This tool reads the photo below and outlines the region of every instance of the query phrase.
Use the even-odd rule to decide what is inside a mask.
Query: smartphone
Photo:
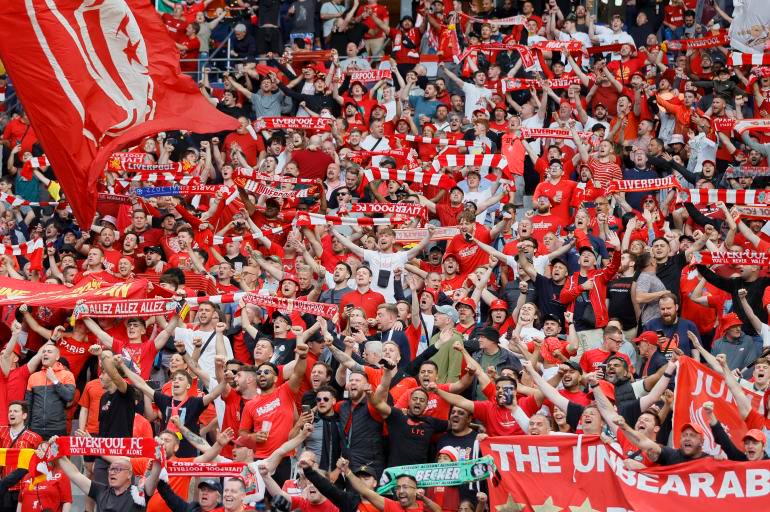
[[[659,329],[660,330],[656,330],[656,333],[658,337],[665,337],[664,331]]]
[[[302,407],[302,414],[306,414],[310,412],[311,410],[311,406],[306,404],[303,404]]]
[[[505,386],[507,387],[503,387],[503,401],[505,405],[512,405],[513,403],[513,390],[514,390],[513,386]]]

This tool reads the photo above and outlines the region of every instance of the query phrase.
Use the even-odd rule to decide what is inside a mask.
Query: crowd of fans
[[[163,19],[185,58],[196,58],[232,28],[231,56],[243,61],[218,82],[204,65],[200,89],[219,110],[240,120],[241,129],[224,134],[161,133],[129,149],[150,164],[181,163],[182,173],[201,184],[221,186],[214,195],[142,196],[136,187],[174,185],[174,181],[124,182],[130,175],[109,167],[100,188],[126,201],[101,200],[93,226],[77,226],[65,202],[43,207],[37,203],[62,199],[53,167],[27,165],[44,151],[4,75],[0,87],[8,99],[2,140],[7,156],[0,182],[3,244],[44,240],[45,256],[39,266],[23,256],[4,255],[0,274],[8,278],[71,286],[91,279],[110,283],[148,279],[148,295],[178,300],[247,292],[339,306],[330,318],[236,301],[199,299],[186,317],[70,319],[71,311],[24,305],[1,307],[4,349],[0,361],[0,447],[45,449],[56,436],[158,437],[169,459],[259,463],[267,494],[261,503],[246,503],[247,481],[167,477],[148,459],[90,457],[72,462],[62,457],[43,481],[21,470],[3,472],[0,511],[71,510],[73,484],[89,497],[86,510],[119,511],[160,510],[301,510],[307,512],[415,510],[481,512],[488,506],[485,483],[422,490],[410,476],[399,477],[393,499],[373,492],[385,467],[474,459],[483,436],[591,433],[621,447],[633,469],[705,458],[703,426],[685,424],[678,449],[671,444],[674,379],[680,356],[693,357],[723,375],[749,430],[738,450],[713,413],[708,419],[723,456],[738,461],[767,459],[768,401],[753,406],[744,389],[770,396],[767,271],[758,265],[700,264],[701,251],[765,252],[770,247],[765,216],[750,217],[726,203],[694,204],[673,189],[613,193],[610,183],[674,177],[683,189],[766,189],[768,136],[761,132],[731,133],[733,120],[767,117],[770,107],[770,75],[766,68],[728,64],[729,43],[686,51],[660,42],[719,35],[732,19],[716,3],[697,10],[694,0],[626,2],[599,24],[588,6],[571,0],[452,2],[423,0],[397,24],[378,1],[238,0],[207,14],[212,2],[163,2]],[[536,51],[534,66],[525,66],[517,48],[484,50],[490,43],[533,44],[547,39],[608,47],[601,53]],[[271,129],[254,122],[268,117],[329,117],[331,130]],[[374,167],[442,173],[454,186],[403,179],[371,179],[366,170]],[[425,206],[425,216],[388,215],[392,225],[381,224],[355,205],[380,203]],[[506,164],[453,166],[454,157],[505,154]],[[367,83],[350,80],[350,71],[388,68],[393,76]],[[522,129],[561,129],[561,138],[523,138]],[[314,61],[294,58],[314,48],[335,50]],[[253,180],[281,193],[257,194],[244,184]],[[533,79],[526,88],[503,88],[506,78]],[[524,15],[524,24],[495,23],[495,19]],[[757,174],[730,175],[739,166],[752,166]]]

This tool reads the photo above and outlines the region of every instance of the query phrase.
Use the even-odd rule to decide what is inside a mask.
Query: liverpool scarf
[[[282,297],[263,295],[255,293],[247,293],[242,296],[242,300],[247,304],[257,305],[257,306],[291,312],[297,312],[301,314],[308,314],[325,318],[330,319],[336,315],[339,311],[337,305],[324,303],[320,303]]]
[[[212,245],[220,245],[232,242],[239,242],[259,239],[266,235],[275,235],[283,233],[283,232],[291,229],[292,225],[287,225],[270,228],[262,228],[255,232],[237,236],[228,236],[214,235]]]
[[[737,205],[733,207],[742,217],[746,217],[758,219],[770,219],[770,206],[753,206]]]
[[[408,228],[406,229],[394,229],[395,241],[402,244],[417,242],[421,241],[428,233],[428,229],[424,228]],[[431,236],[431,240],[449,240],[458,234],[461,234],[459,228],[455,226],[436,227]]]
[[[421,464],[386,468],[381,478],[382,485],[376,490],[380,494],[386,494],[395,489],[397,477],[408,475],[415,479],[419,488],[424,488],[444,486],[457,486],[471,482],[488,479],[497,471],[491,456],[482,458],[445,463]]]
[[[418,204],[390,203],[355,203],[349,208],[349,212],[354,213],[380,214],[399,215],[404,215],[410,217],[415,217],[426,218],[427,214],[426,207]]]
[[[82,318],[116,318],[149,317],[161,315],[165,315],[171,313],[176,309],[177,303],[165,298],[148,298],[146,299],[130,299],[107,301],[103,301],[83,302],[75,306],[72,317],[76,320]]]
[[[293,62],[299,62],[314,61],[320,63],[331,60],[333,55],[332,50],[296,50],[291,52],[291,58]]]
[[[702,49],[720,46],[725,46],[729,44],[729,35],[725,30],[724,32],[720,32],[716,35],[693,39],[671,40],[665,41],[660,45],[663,52],[672,51],[684,51],[694,49]]]
[[[679,202],[690,202],[694,204],[707,204],[721,201],[727,204],[748,205],[759,205],[770,204],[770,191],[762,190],[743,190],[721,189],[688,189],[679,191]]]
[[[753,166],[741,165],[743,166],[732,167],[728,167],[725,173],[725,177],[729,178],[750,177],[755,177],[770,176],[770,167],[764,166]]]
[[[124,152],[120,153],[113,153],[107,163],[106,170],[112,172],[116,172],[125,170],[125,165],[129,163],[134,164],[142,164],[146,162],[149,155],[144,152]]]
[[[462,12],[458,12],[459,17],[467,20],[472,23],[485,24],[489,24],[495,26],[505,26],[524,25],[528,20],[527,16],[519,15],[502,18],[481,18],[468,15]]]
[[[15,245],[0,245],[0,254],[22,256],[29,256],[39,251],[42,252],[45,243],[39,238],[30,242],[25,242]]]
[[[619,192],[637,192],[663,190],[673,188],[680,188],[680,184],[674,176],[671,175],[664,178],[660,178],[636,180],[611,180],[608,187],[608,193]]]
[[[759,253],[747,251],[743,252],[731,252],[727,251],[711,252],[700,251],[693,254],[694,260],[697,264],[710,265],[755,265],[763,267],[770,267],[770,255],[766,253]]]
[[[234,174],[236,178],[236,184],[239,183],[237,178],[251,179],[257,181],[276,183],[309,184],[313,184],[316,180],[308,178],[301,178],[290,176],[279,175],[281,176],[270,175],[258,172],[253,169],[240,167],[235,169]]]
[[[39,207],[54,207],[59,206],[60,202],[51,201],[45,202],[37,202],[29,201],[20,197],[5,193],[0,193],[0,202],[4,202],[8,203],[12,207],[22,206]]]
[[[501,85],[503,93],[511,91],[528,90],[533,88],[538,90],[542,89],[542,83],[553,89],[568,88],[570,85],[581,84],[579,77],[566,77],[564,78],[557,78],[540,81],[534,79],[518,78],[505,78],[501,80]]]
[[[376,82],[383,79],[388,80],[392,79],[392,73],[390,69],[381,69],[379,70],[355,70],[349,71],[350,81],[351,83],[357,81],[364,82]]]
[[[519,54],[523,65],[527,70],[535,66],[535,62],[534,57],[529,48],[520,44],[512,43],[501,43],[493,42],[491,43],[484,43],[476,45],[470,45],[462,52],[458,58],[459,62],[463,60],[473,53],[476,52],[490,53],[504,51],[516,50]]]
[[[240,462],[202,462],[171,460],[167,460],[165,466],[169,477],[185,476],[206,477],[225,477],[240,478],[247,469],[247,464]]]
[[[172,185],[174,186],[151,187],[142,187],[135,190],[137,196],[145,198],[149,197],[170,196],[208,195],[215,195],[218,191],[223,190],[225,194],[229,193],[229,189],[220,185]]]
[[[453,147],[465,147],[482,146],[482,144],[475,141],[470,141],[461,139],[436,138],[406,134],[408,135],[396,134],[394,137],[398,139],[425,144],[436,145],[441,145]]]
[[[437,173],[423,172],[418,168],[411,170],[405,170],[381,168],[374,167],[364,169],[362,175],[362,183],[368,183],[373,181],[386,180],[391,180],[435,186],[448,189],[456,186],[455,180],[450,176],[443,173]]]
[[[259,195],[263,195],[267,197],[280,198],[305,198],[315,194],[317,187],[312,187],[299,190],[281,190],[274,187],[268,186],[261,182],[250,180],[245,180],[237,179],[236,182],[238,186],[249,192]]]
[[[574,53],[583,51],[583,43],[577,39],[573,39],[568,41],[563,41],[547,40],[535,42],[534,44],[530,45],[533,49],[541,51],[564,52]]]
[[[280,130],[289,129],[304,130],[327,131],[331,131],[331,125],[334,120],[329,118],[315,117],[261,117],[255,121],[254,126],[257,130]]]
[[[133,458],[140,457],[159,459],[161,450],[153,438],[109,438],[87,437],[71,437],[63,436],[57,438],[56,442],[50,445],[46,455],[48,461],[59,457],[68,456],[120,456]]]
[[[567,140],[572,140],[571,130],[554,128],[521,128],[521,137],[526,139],[531,138],[549,138]],[[581,131],[577,133],[581,140],[593,143],[593,139],[597,138],[592,131]]]
[[[348,153],[346,158],[351,161],[356,163],[361,164],[367,159],[378,156],[384,156],[393,157],[396,161],[398,165],[403,165],[407,163],[415,165],[417,162],[412,153],[412,149],[407,147],[403,148],[392,148],[385,151],[367,151],[363,150],[357,151],[352,151]],[[396,134],[395,138],[400,138],[402,137]]]
[[[400,223],[396,219],[390,218],[376,218],[364,217],[358,218],[343,216],[317,214],[317,213],[298,212],[295,222],[296,226],[303,227],[311,226],[332,225],[370,226],[377,225],[388,225]]]
[[[770,128],[770,119],[758,118],[751,119],[746,119],[740,120],[735,123],[734,130],[738,133],[742,135],[746,131],[752,132],[753,131],[767,132]]]

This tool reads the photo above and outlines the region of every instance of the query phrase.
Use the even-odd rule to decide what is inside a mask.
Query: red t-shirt
[[[481,421],[485,427],[489,436],[499,436],[518,435],[527,434],[522,430],[513,416],[509,408],[498,405],[496,402],[489,400],[483,401],[474,401],[474,417]],[[533,397],[527,397],[517,401],[520,408],[529,416],[535,413],[539,409]]]
[[[293,425],[296,406],[296,395],[287,382],[279,387],[271,393],[257,396],[247,403],[242,413],[241,423],[239,428],[248,432],[263,431],[263,422],[267,421],[271,423],[267,440],[256,448],[255,453],[255,459],[266,459],[288,439],[288,435]]]
[[[91,339],[93,335],[88,335],[85,340],[81,341],[71,337],[63,337],[57,344],[59,348],[61,356],[65,358],[69,364],[71,371],[76,378],[79,375],[91,355],[88,351],[89,347],[97,342]]]
[[[228,162],[232,161],[230,156],[233,143],[237,143],[240,147],[249,165],[256,166],[258,154],[265,149],[264,143],[259,135],[254,139],[248,132],[241,134],[237,132],[232,132],[225,137],[224,144],[224,152],[227,157]]]
[[[545,181],[538,184],[533,195],[533,201],[537,202],[537,197],[544,196],[548,197],[552,205],[551,214],[557,217],[562,225],[567,225],[571,223],[570,205],[572,202],[574,192],[578,184],[571,180],[562,179],[555,184]],[[558,193],[561,194],[558,201],[556,199]]]
[[[0,426],[8,425],[8,419],[7,414],[8,408],[8,404],[13,401],[24,400],[28,380],[31,374],[27,365],[24,364],[18,368],[11,370],[7,377],[0,371],[0,412]]]
[[[362,24],[368,28],[368,32],[364,35],[364,39],[377,39],[385,36],[384,31],[372,20],[371,16],[372,14],[387,25],[389,24],[389,14],[387,8],[383,5],[377,4],[371,5],[367,4],[360,7],[359,8],[355,16],[360,17],[365,11],[371,15],[362,21]]]
[[[344,295],[340,301],[339,307],[340,311],[344,311],[345,307],[349,304],[364,310],[367,318],[376,318],[377,308],[380,304],[386,303],[383,295],[370,289],[366,293],[362,294],[357,290],[353,290]]]
[[[608,351],[605,351],[600,348],[596,348],[585,352],[581,358],[579,363],[584,372],[595,372],[599,364],[603,363],[612,353]],[[626,361],[629,369],[633,372],[633,365],[627,355],[618,351],[615,355],[620,357]]]
[[[186,37],[185,30],[188,22],[183,19],[177,19],[167,12],[160,16],[169,34],[175,42],[182,43]]]
[[[322,151],[312,151],[304,149],[293,151],[291,155],[292,160],[297,163],[300,177],[310,179],[324,179],[326,176],[326,172],[329,164],[335,162],[331,157]]]
[[[338,512],[339,509],[330,501],[327,499],[317,505],[302,497],[298,496],[291,496],[291,510],[299,510],[302,512]]]
[[[431,392],[428,397],[428,404],[422,415],[444,420],[447,420],[449,415],[450,404],[441,398],[440,398],[438,394]],[[408,408],[411,392],[420,386],[404,390],[396,402],[395,406],[400,409],[404,409]],[[437,387],[445,391],[449,392],[449,384],[438,384]]]
[[[22,482],[19,499],[21,506],[21,510],[25,512],[33,512],[47,510],[58,512],[62,510],[63,503],[72,503],[71,483],[69,479],[61,470],[57,468],[45,479],[32,486],[33,479],[28,476]]]
[[[439,221],[442,226],[457,226],[457,216],[462,212],[464,207],[462,203],[454,206],[448,203],[440,203],[436,205],[436,216],[438,217]]]
[[[80,407],[84,408],[88,411],[87,422],[85,426],[85,430],[90,433],[96,435],[99,431],[99,420],[100,402],[101,398],[104,394],[104,389],[101,384],[99,379],[95,379],[86,383],[82,394],[78,403]],[[79,428],[83,429],[82,424]]]
[[[406,509],[401,506],[397,501],[392,500],[388,498],[383,498],[384,502],[384,508],[383,512],[423,512],[424,508],[423,503],[419,501],[416,502],[416,506]]]
[[[563,225],[563,219],[553,213],[547,214],[537,214],[531,217],[532,225],[532,238],[536,239],[540,248],[544,247],[543,239],[545,235],[550,232],[556,232],[558,228]]]
[[[460,268],[460,275],[466,277],[478,267],[489,262],[489,255],[479,247],[475,240],[467,241],[462,233],[455,235],[446,248],[445,254],[454,254],[457,256]],[[476,223],[475,234],[475,238],[486,244],[491,244],[490,231],[483,225]]]
[[[157,353],[154,341],[146,338],[140,343],[129,343],[127,339],[113,338],[113,352],[117,354],[122,353],[128,356],[136,364],[143,379],[148,380],[152,369],[154,359]]]
[[[596,158],[591,157],[588,162],[588,167],[591,169],[594,180],[602,187],[606,187],[611,180],[622,180],[623,178],[622,172],[618,164],[613,160],[606,163],[601,161]]]

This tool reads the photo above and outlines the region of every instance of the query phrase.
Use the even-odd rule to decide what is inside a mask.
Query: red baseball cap
[[[466,306],[470,308],[475,312],[476,310],[476,304],[474,300],[472,298],[468,297],[464,297],[458,301],[455,306],[455,308],[459,308],[461,306]]]
[[[633,339],[633,343],[640,343],[645,342],[651,345],[657,346],[658,342],[658,335],[653,331],[643,331],[640,335]]]
[[[490,302],[490,311],[499,310],[503,310],[507,311],[508,307],[508,306],[507,302],[501,299],[496,299]]]
[[[746,432],[743,437],[743,440],[752,439],[763,444],[766,444],[767,440],[765,433],[758,429],[751,429]]]
[[[701,436],[705,436],[705,433],[702,427],[698,425],[691,423],[686,423],[680,428],[680,433],[685,431],[685,430],[689,428],[693,430],[698,434]]]
[[[421,291],[420,296],[423,294],[427,293],[432,296],[434,302],[438,302],[438,294],[439,294],[438,290],[434,288],[430,288],[426,287]]]

